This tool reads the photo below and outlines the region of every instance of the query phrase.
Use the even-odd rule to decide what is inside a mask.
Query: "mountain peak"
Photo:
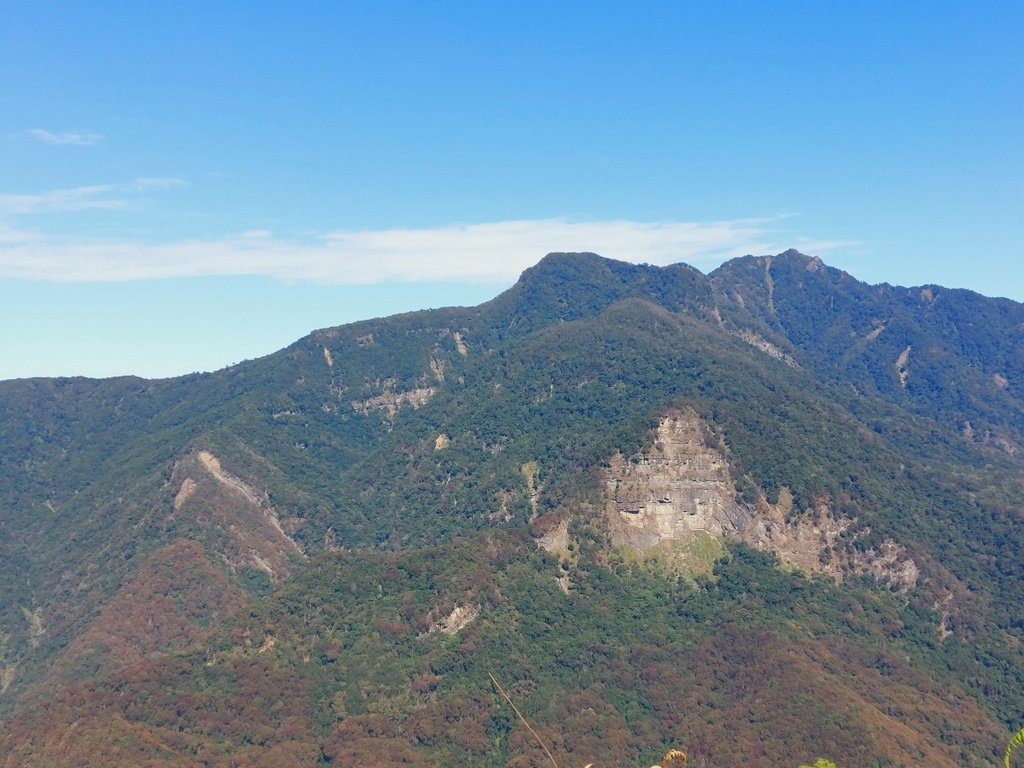
[[[494,328],[515,329],[518,335],[553,324],[593,316],[616,302],[630,298],[644,298],[673,311],[710,305],[711,299],[710,283],[703,273],[684,264],[663,267],[619,261],[588,252],[554,252],[547,255],[537,264],[524,271],[514,286],[487,305]]]
[[[794,248],[790,248],[773,258],[777,260],[796,262],[803,265],[807,272],[817,272],[823,269],[830,269],[819,256],[811,256],[800,251]]]
[[[610,260],[592,252],[582,251],[580,252],[550,252],[543,257],[537,266],[553,266],[567,264],[581,265],[586,264],[595,264]]]
[[[762,274],[773,267],[783,266],[792,269],[798,269],[802,268],[809,272],[830,271],[834,270],[840,272],[827,264],[818,256],[812,256],[804,253],[793,247],[777,254],[768,254],[757,256],[749,255],[730,259],[708,275],[714,280],[716,276],[729,281],[745,273],[752,273]]]
[[[777,255],[778,258],[797,258],[805,260],[812,260],[812,257],[794,248],[790,248]]]

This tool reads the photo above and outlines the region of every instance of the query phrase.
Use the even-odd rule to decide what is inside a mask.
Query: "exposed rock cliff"
[[[834,517],[825,503],[811,513],[795,516],[791,514],[792,496],[783,488],[777,504],[770,504],[762,497],[752,506],[737,503],[731,469],[725,454],[715,446],[714,436],[694,411],[674,412],[662,418],[650,448],[635,458],[613,457],[605,474],[606,508],[613,544],[642,551],[665,543],[678,547],[710,538],[733,537],[758,548],[774,552],[784,561],[805,571],[825,572],[838,580],[850,573],[867,574],[902,591],[912,588],[918,579],[918,566],[897,543],[886,539],[881,548],[851,553],[846,557],[835,556],[843,547],[839,536],[853,525],[854,519]]]
[[[383,411],[392,420],[403,406],[410,406],[415,409],[423,406],[432,398],[436,391],[434,387],[425,387],[401,392],[388,392],[363,400],[355,400],[351,402],[352,408],[360,414],[366,415],[373,411]]]
[[[637,458],[628,460],[620,455],[614,456],[605,478],[613,542],[645,549],[665,540],[683,540],[700,531],[719,537],[736,533],[746,527],[749,513],[737,506],[727,461],[721,453],[705,444],[703,426],[694,412],[667,415],[660,424],[652,447]]]
[[[305,558],[305,554],[286,528],[286,522],[270,502],[267,492],[260,492],[244,480],[228,471],[216,456],[203,449],[184,455],[175,465],[166,492],[172,495],[170,520],[181,517],[193,520],[208,533],[211,543],[232,569],[249,566],[265,572],[274,583],[291,576],[296,562]]]

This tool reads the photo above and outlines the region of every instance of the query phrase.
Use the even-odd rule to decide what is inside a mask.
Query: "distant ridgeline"
[[[653,765],[672,747],[685,749],[688,766],[828,766],[888,768],[1009,766],[1024,705],[1024,305],[943,287],[870,286],[803,254],[733,259],[708,276],[683,264],[662,268],[611,261],[592,254],[551,254],[486,305],[412,313],[316,331],[280,352],[213,373],[162,380],[37,379],[0,382],[0,768],[56,766],[432,766]]]

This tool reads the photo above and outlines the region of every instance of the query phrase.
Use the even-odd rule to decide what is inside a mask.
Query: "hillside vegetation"
[[[692,765],[791,766],[827,755],[843,766],[995,766],[1024,709],[1024,514],[1024,305],[949,289],[869,286],[792,250],[779,256],[735,259],[707,277],[688,267],[635,266],[586,254],[551,254],[488,304],[404,315],[317,331],[276,354],[213,373],[160,381],[59,379],[0,382],[0,718],[0,765],[418,765],[541,766],[549,759],[491,682],[499,680],[563,765],[651,765],[671,746],[683,746]],[[613,467],[651,461],[666,422],[680,413],[695,431],[693,452],[664,462],[663,485],[686,497],[694,487],[725,517],[721,534],[690,533],[678,498],[640,500],[683,516],[649,548],[615,533],[650,513],[612,503]],[[705,482],[698,469],[710,460],[727,481]]]

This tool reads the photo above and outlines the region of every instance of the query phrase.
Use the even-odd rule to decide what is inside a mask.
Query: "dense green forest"
[[[869,286],[800,253],[732,260],[708,277],[688,267],[640,267],[585,254],[552,254],[488,304],[404,315],[314,332],[277,354],[212,373],[161,381],[60,379],[0,382],[0,672],[0,765],[546,765],[550,759],[492,683],[498,680],[562,765],[652,765],[672,746],[686,750],[690,766],[811,764],[825,755],[841,766],[995,766],[1024,712],[1024,537],[1021,448],[1024,443],[1024,306],[951,289]],[[616,542],[605,486],[613,457],[643,462],[667,413],[692,413],[703,429],[700,445],[728,464],[728,505],[747,521],[778,513],[757,541],[738,529],[715,546],[705,569],[687,570],[670,553],[681,541],[637,552]],[[809,569],[770,544],[813,531],[821,558]],[[912,576],[894,578],[895,551]],[[559,530],[564,543],[539,547]]]

